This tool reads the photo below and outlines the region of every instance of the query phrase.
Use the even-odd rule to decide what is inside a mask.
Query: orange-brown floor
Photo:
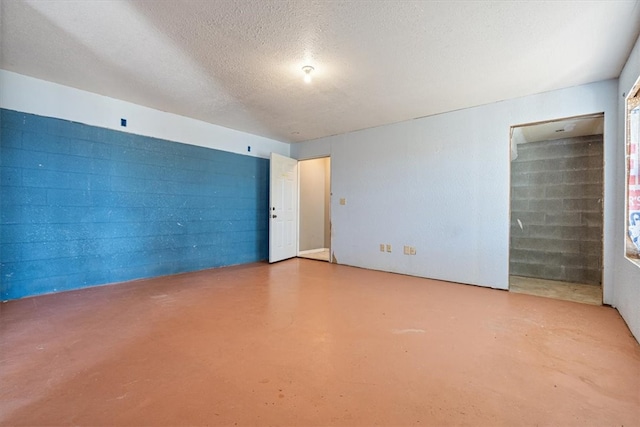
[[[512,426],[517,425],[582,426],[636,426],[640,424],[640,348],[615,309],[341,266],[295,258],[275,265],[254,264],[83,290],[14,301],[0,305],[0,425],[428,425]]]

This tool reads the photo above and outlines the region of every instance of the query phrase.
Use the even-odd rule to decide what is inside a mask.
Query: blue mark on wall
[[[5,300],[96,285],[258,261],[268,258],[268,160],[95,127],[73,122],[2,109],[0,115],[0,299]]]

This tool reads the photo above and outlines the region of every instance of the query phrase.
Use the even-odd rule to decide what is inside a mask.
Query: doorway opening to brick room
[[[603,160],[604,113],[568,118],[511,127],[510,221],[509,291],[517,292],[598,305],[602,304],[604,164]]]

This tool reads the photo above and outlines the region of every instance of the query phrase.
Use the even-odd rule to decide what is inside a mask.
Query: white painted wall
[[[90,125],[141,135],[263,158],[268,158],[272,152],[288,156],[290,151],[289,144],[189,118],[145,107],[116,99],[26,76],[0,69],[0,107],[33,114],[79,122]],[[120,127],[120,118],[127,118],[127,127]]]
[[[605,178],[604,301],[612,304],[615,251],[620,251],[620,242],[615,239],[613,221],[620,200],[616,193],[618,142],[618,106],[616,98],[617,80],[610,80],[501,102],[292,145],[292,156],[299,159],[330,155],[332,160],[332,250],[338,263],[502,289],[508,289],[509,244],[510,126],[559,118],[601,112],[605,112]],[[403,245],[416,246],[416,256],[403,255]],[[379,243],[392,244],[393,253],[379,252]],[[340,206],[339,198],[347,198],[347,205]]]
[[[624,160],[625,154],[625,105],[624,94],[628,94],[630,90],[640,75],[640,37],[636,43],[619,78],[618,94],[617,99],[619,110],[619,115],[617,124],[618,138],[616,149],[615,166],[616,164],[615,179],[617,183],[615,197],[615,217],[613,234],[615,239],[614,256],[614,279],[612,305],[616,307],[624,318],[635,337],[640,341],[640,267],[627,260],[624,256],[625,220],[625,164]]]

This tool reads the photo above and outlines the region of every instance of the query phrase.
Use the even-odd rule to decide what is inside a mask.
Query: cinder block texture
[[[603,149],[603,135],[595,135],[575,138],[520,144],[518,148],[518,158],[511,163],[511,234],[510,273],[514,275],[592,284],[600,284],[602,275]]]
[[[0,110],[0,297],[4,300],[89,286],[263,260],[268,257],[268,160],[141,136],[8,110]]]

